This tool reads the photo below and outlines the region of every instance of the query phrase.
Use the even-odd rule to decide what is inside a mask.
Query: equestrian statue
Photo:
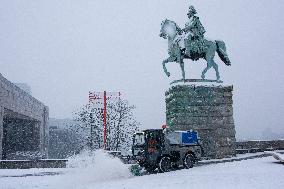
[[[192,80],[205,81],[209,81],[222,82],[220,79],[220,75],[218,70],[218,66],[214,60],[215,53],[216,51],[220,58],[227,66],[230,66],[231,64],[230,60],[226,52],[226,47],[224,42],[219,40],[212,41],[204,38],[205,30],[199,19],[196,15],[197,13],[194,7],[190,5],[187,16],[189,20],[185,25],[185,29],[182,29],[173,21],[166,19],[161,24],[160,37],[163,37],[164,39],[168,39],[168,50],[169,58],[168,58],[162,62],[163,68],[165,73],[169,78],[170,74],[166,68],[166,64],[170,62],[175,62],[179,63],[182,73],[182,80],[178,80],[186,82],[185,76],[184,63],[184,59],[190,59],[196,61],[200,58],[206,59],[207,63],[207,67],[202,71],[201,78],[203,79],[194,79]],[[213,67],[216,73],[216,80],[206,80],[205,77],[206,72]]]

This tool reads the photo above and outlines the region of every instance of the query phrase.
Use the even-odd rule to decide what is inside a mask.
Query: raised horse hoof
[[[169,77],[170,77],[170,73],[168,72],[165,74]]]
[[[201,77],[204,81],[205,77],[203,74]]]

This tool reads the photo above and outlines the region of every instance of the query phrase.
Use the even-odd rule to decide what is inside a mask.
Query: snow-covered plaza
[[[172,188],[177,189],[182,188],[191,188],[210,189],[214,188],[223,189],[235,189],[252,188],[256,189],[283,188],[284,184],[283,173],[284,175],[284,167],[271,157],[259,158],[235,162],[198,166],[191,169],[185,169],[166,173],[147,175],[135,177],[131,175],[128,169],[129,165],[122,164],[117,158],[111,158],[105,155],[105,153],[98,152],[94,158],[78,157],[70,161],[69,168],[63,169],[38,169],[16,170],[0,170],[0,189],[24,189],[43,188],[60,189],[64,188],[73,189],[113,189],[111,188],[120,189],[144,189],[155,188],[159,189]]]

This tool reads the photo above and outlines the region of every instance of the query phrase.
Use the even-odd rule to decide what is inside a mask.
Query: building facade
[[[48,123],[47,125],[49,114],[48,107],[14,84],[9,81],[0,74],[0,159],[22,159],[43,158],[47,157],[48,151]]]

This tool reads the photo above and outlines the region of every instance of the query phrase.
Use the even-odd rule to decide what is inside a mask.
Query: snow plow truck
[[[140,167],[145,169],[149,173],[153,173],[157,168],[159,172],[166,172],[183,167],[188,169],[193,167],[196,162],[201,159],[203,152],[200,139],[198,137],[198,133],[195,131],[171,131],[164,128],[162,129],[150,129],[135,133],[133,137],[132,154],[134,158],[138,163]],[[134,169],[134,174],[138,171]]]

